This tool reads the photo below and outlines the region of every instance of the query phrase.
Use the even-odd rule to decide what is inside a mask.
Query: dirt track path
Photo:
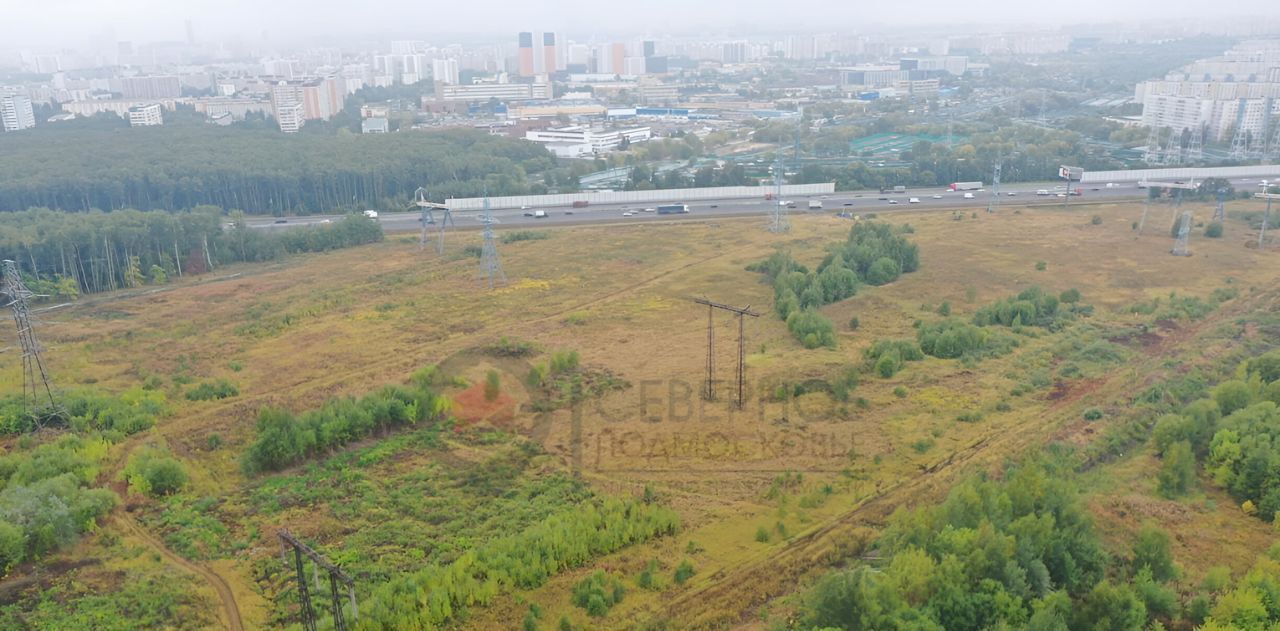
[[[201,565],[191,562],[170,550],[159,540],[134,520],[132,516],[123,510],[118,510],[114,520],[127,532],[141,539],[149,546],[164,557],[166,561],[198,576],[214,588],[221,602],[221,617],[228,631],[243,631],[244,627],[234,595],[226,581],[215,572]]]

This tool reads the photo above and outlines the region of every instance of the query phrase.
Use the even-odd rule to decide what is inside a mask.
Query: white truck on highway
[[[818,200],[810,200],[808,203],[808,210],[820,210],[824,207],[822,201]]]

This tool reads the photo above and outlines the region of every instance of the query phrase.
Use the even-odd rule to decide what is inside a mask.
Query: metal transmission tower
[[[1147,145],[1144,155],[1144,159],[1145,163],[1152,166],[1161,164],[1162,159],[1161,144],[1161,139],[1163,135],[1163,127],[1152,125],[1149,130]]]
[[[318,594],[322,588],[319,577],[321,568],[328,574],[332,617],[332,628],[336,631],[345,631],[349,628],[344,615],[342,598],[339,587],[339,583],[346,587],[353,622],[358,619],[358,607],[355,595],[354,580],[342,570],[331,563],[324,557],[297,539],[286,530],[282,530],[277,533],[282,543],[282,561],[289,566],[288,551],[293,550],[293,563],[298,585],[302,626],[308,631],[317,631],[317,616],[312,600],[305,573],[305,557],[313,562],[313,579]]]
[[[1188,248],[1188,244],[1190,229],[1192,218],[1191,211],[1183,211],[1177,237],[1171,253],[1176,256],[1191,256]]]
[[[1186,160],[1188,163],[1197,164],[1203,162],[1204,157],[1203,152],[1203,141],[1206,129],[1206,126],[1202,125],[1197,129],[1191,131],[1187,147]]]
[[[788,232],[790,228],[789,219],[787,215],[787,206],[786,201],[782,199],[782,180],[784,168],[780,159],[775,162],[774,168],[775,188],[775,198],[771,212],[769,231],[773,233],[784,233]]]
[[[1214,213],[1211,221],[1221,222],[1225,221],[1225,199],[1229,189],[1223,188],[1219,188],[1216,192],[1216,204]]]
[[[35,294],[28,289],[23,282],[14,261],[4,260],[2,266],[2,276],[0,288],[13,316],[22,353],[24,402],[25,412],[31,418],[36,429],[42,429],[46,419],[60,418],[66,416],[54,394],[54,388],[41,354],[43,350],[35,333],[33,320],[30,313],[28,302]]]
[[[721,309],[737,315],[738,323],[738,350],[736,380],[736,406],[741,409],[744,404],[745,376],[745,335],[744,316],[757,317],[761,315],[750,310],[750,305],[740,308],[710,301],[704,298],[698,298],[693,302],[708,306],[708,349],[706,390],[704,394],[708,400],[714,400],[715,396],[714,385],[714,354],[713,319],[712,315],[715,309]]]
[[[999,192],[1002,167],[1002,158],[997,157],[993,171],[993,180],[991,197],[987,211],[990,213],[998,212],[1000,201],[1000,192]]]
[[[420,249],[425,249],[429,238],[429,225],[437,225],[437,242],[436,249],[438,254],[444,254],[445,229],[451,225],[456,225],[453,219],[450,208],[443,204],[430,202],[428,198],[428,190],[420,186],[415,192],[415,203],[421,211],[420,224],[421,222]],[[438,224],[433,213],[438,210],[443,214]]]
[[[496,284],[505,284],[507,279],[501,265],[497,250],[497,242],[495,238],[493,226],[498,221],[492,216],[489,199],[486,193],[483,203],[483,214],[480,219],[483,224],[483,244],[481,258],[481,266],[480,275],[487,280],[488,287],[492,289]]]
[[[1272,129],[1266,151],[1265,159],[1269,161],[1280,161],[1280,114],[1277,114],[1272,117]]]
[[[1247,99],[1240,99],[1238,107],[1235,125],[1235,130],[1232,141],[1230,152],[1230,157],[1234,159],[1246,159],[1249,154],[1250,135],[1245,129],[1244,122],[1247,104]]]
[[[1164,150],[1162,163],[1166,165],[1178,165],[1183,163],[1184,154],[1183,153],[1184,143],[1187,142],[1189,134],[1185,128],[1180,131],[1174,128],[1170,128],[1169,140]]]
[[[1258,238],[1257,246],[1260,250],[1265,242],[1265,234],[1268,228],[1270,218],[1272,199],[1280,199],[1280,194],[1270,193],[1264,187],[1264,192],[1255,194],[1255,198],[1264,198],[1268,201],[1263,218]]]
[[[1272,97],[1267,97],[1264,101],[1264,106],[1261,115],[1262,119],[1257,140],[1253,143],[1252,152],[1253,157],[1265,161],[1269,159],[1272,149],[1271,144],[1271,137],[1273,134],[1273,117],[1272,112],[1274,100]]]

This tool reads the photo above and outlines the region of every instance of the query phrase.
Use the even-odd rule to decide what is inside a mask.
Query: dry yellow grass
[[[888,380],[867,377],[855,392],[867,405],[833,404],[821,393],[782,403],[761,396],[773,383],[831,378],[876,339],[913,336],[912,321],[935,317],[921,308],[948,301],[957,317],[1035,283],[1053,291],[1077,287],[1102,322],[1128,322],[1119,307],[1174,291],[1202,297],[1231,280],[1243,291],[1277,286],[1277,252],[1244,248],[1243,225],[1230,221],[1224,240],[1193,239],[1190,258],[1169,256],[1170,241],[1156,206],[1145,237],[1135,238],[1129,224],[1141,213],[1140,205],[1110,205],[1071,211],[1014,209],[955,222],[947,211],[885,216],[891,223],[912,223],[921,252],[921,271],[824,309],[840,330],[838,349],[803,350],[772,312],[772,289],[744,267],[781,247],[809,265],[821,260],[826,245],[845,238],[851,222],[828,216],[796,216],[788,236],[767,234],[760,218],[553,229],[549,239],[500,246],[510,285],[489,293],[477,279],[477,261],[453,255],[480,235],[460,232],[444,259],[419,251],[413,240],[393,237],[385,243],[264,266],[237,266],[157,291],[94,297],[48,315],[44,334],[55,376],[62,384],[91,383],[113,391],[184,371],[198,379],[227,378],[240,386],[240,397],[196,404],[174,397],[175,413],[152,432],[192,464],[198,492],[216,496],[246,485],[235,460],[263,404],[306,410],[335,395],[362,393],[501,336],[533,341],[546,350],[577,349],[586,364],[609,369],[633,384],[575,411],[555,411],[543,446],[605,493],[638,494],[649,484],[682,514],[687,528],[679,538],[636,547],[600,561],[631,576],[650,558],[661,559],[667,579],[691,539],[706,548],[692,557],[699,572],[688,586],[663,593],[633,593],[610,619],[622,627],[705,595],[705,605],[681,613],[686,624],[714,626],[741,621],[783,588],[747,584],[736,608],[713,591],[795,546],[775,535],[768,544],[754,542],[755,530],[782,522],[794,539],[815,542],[803,559],[790,558],[779,576],[799,576],[835,546],[829,539],[873,530],[897,492],[905,502],[935,497],[960,470],[994,466],[1018,450],[1044,442],[1086,405],[1110,406],[1142,378],[1132,366],[1060,402],[1038,395],[1009,400],[1008,391],[1025,378],[1018,361],[1050,342],[1030,339],[1013,355],[964,368],[958,362],[926,359]],[[690,300],[699,297],[757,308],[764,316],[746,321],[749,400],[745,413],[731,409],[727,387],[711,405],[696,396],[705,372],[706,310]],[[717,315],[717,379],[732,380],[737,323]],[[566,593],[578,574],[570,573],[527,595],[556,614],[568,612]],[[513,599],[474,614],[477,628],[524,615]],[[767,493],[775,479],[792,470],[805,477],[781,496]],[[220,567],[238,578],[238,593],[249,593],[248,559]],[[7,383],[17,382],[12,354],[0,366]],[[982,423],[957,423],[957,414],[982,410]],[[232,447],[209,451],[203,446],[215,433]],[[832,487],[825,499],[798,503],[826,483]],[[852,333],[844,325],[856,314],[862,326]],[[533,427],[530,415],[517,419],[517,427]],[[866,504],[868,516],[849,512]]]

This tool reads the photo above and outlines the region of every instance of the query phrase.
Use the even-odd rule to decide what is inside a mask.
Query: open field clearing
[[[1235,218],[1218,240],[1193,229],[1190,258],[1170,256],[1169,205],[1152,204],[1144,236],[1134,236],[1142,205],[1084,205],[1069,211],[1004,207],[999,214],[912,213],[879,217],[919,247],[919,270],[819,309],[835,324],[836,344],[806,350],[774,311],[774,290],[764,275],[745,269],[781,250],[812,270],[848,235],[853,222],[831,216],[797,215],[785,236],[766,232],[762,218],[561,228],[498,246],[509,283],[489,292],[478,279],[477,233],[450,234],[446,256],[420,250],[415,237],[391,235],[385,242],[263,266],[236,265],[156,291],[106,293],[42,314],[46,355],[60,387],[163,392],[169,409],[154,426],[112,446],[99,477],[126,500],[99,532],[52,558],[48,581],[114,586],[127,594],[160,582],[184,594],[167,614],[180,627],[279,626],[296,621],[296,596],[274,532],[286,527],[356,577],[361,600],[381,584],[431,564],[450,564],[585,506],[605,507],[616,497],[675,513],[680,526],[671,533],[663,526],[534,581],[503,584],[490,597],[447,619],[463,628],[512,628],[537,604],[539,629],[567,618],[574,627],[767,628],[797,607],[793,597],[821,571],[860,553],[896,509],[938,500],[959,480],[1055,441],[1090,450],[1114,427],[1135,420],[1132,398],[1158,381],[1198,370],[1217,375],[1242,351],[1263,346],[1280,303],[1280,250],[1245,246],[1257,233]],[[1196,578],[1218,563],[1243,571],[1272,527],[1258,519],[1203,508],[1232,500],[1211,486],[1181,502],[1150,499],[1157,461],[1150,451],[1118,449],[1098,458],[1097,492],[1087,503],[1107,541],[1118,540],[1144,518],[1158,518],[1176,537],[1175,555]],[[334,398],[364,396],[435,365],[430,384],[452,400],[451,421],[371,434],[279,471],[246,473],[241,461],[255,439],[260,408],[312,411]],[[866,356],[879,340],[916,340],[918,326],[973,319],[982,309],[1033,287],[1053,297],[1077,289],[1070,316],[1049,326],[991,326],[1000,349],[948,359],[925,355],[882,377]],[[156,500],[128,491],[120,476],[129,455],[147,445],[163,445],[183,462],[192,478],[183,492]],[[762,315],[744,320],[744,406],[735,407],[739,322],[725,311],[713,314],[715,400],[705,400],[709,312],[693,298],[750,307]],[[576,584],[600,568],[621,578],[627,597],[596,618],[571,602]],[[148,546],[135,527],[225,584],[220,588]],[[18,359],[11,352],[0,367],[5,390],[21,389]],[[235,395],[191,401],[193,389],[226,381]],[[73,609],[91,597],[69,589],[58,602]],[[1233,202],[1229,211],[1257,210],[1254,202]],[[1212,206],[1187,204],[1203,221]],[[33,595],[5,599],[27,609]],[[83,558],[94,566],[55,570]],[[1195,560],[1222,546],[1213,562]]]

